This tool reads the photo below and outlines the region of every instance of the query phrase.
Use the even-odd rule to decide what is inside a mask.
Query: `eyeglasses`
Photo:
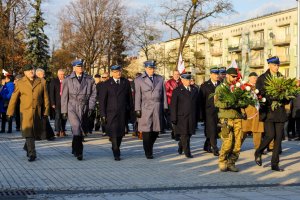
[[[107,77],[100,77],[103,78],[109,78]]]
[[[233,75],[229,75],[233,78],[237,78],[239,76]]]

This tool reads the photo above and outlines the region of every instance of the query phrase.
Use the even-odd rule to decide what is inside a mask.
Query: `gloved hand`
[[[135,110],[135,114],[137,118],[141,118],[141,114],[142,115],[140,110],[136,111]]]
[[[92,117],[91,116],[93,112],[92,108],[91,110],[90,108],[88,111],[88,117]]]
[[[106,124],[107,122],[107,118],[103,116],[103,117],[100,118],[101,125],[102,124]]]
[[[7,121],[11,121],[12,120],[12,116],[8,115],[6,117]]]
[[[67,113],[62,113],[62,118],[63,120],[67,120],[68,118],[68,117]]]

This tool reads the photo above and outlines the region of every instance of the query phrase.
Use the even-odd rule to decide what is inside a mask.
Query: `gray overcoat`
[[[158,132],[162,131],[163,127],[163,115],[164,109],[168,109],[164,80],[162,76],[155,74],[153,76],[153,84],[152,82],[145,72],[142,75],[135,79],[135,111],[141,111],[141,118],[138,119],[138,131],[143,132]]]
[[[62,88],[61,103],[61,113],[68,113],[68,119],[70,123],[73,135],[81,135],[85,126],[87,126],[83,124],[87,123],[87,113],[89,109],[94,109],[96,98],[96,90],[94,81],[92,77],[86,74],[83,74],[81,84],[78,80],[74,72],[72,72],[71,75],[63,80]]]

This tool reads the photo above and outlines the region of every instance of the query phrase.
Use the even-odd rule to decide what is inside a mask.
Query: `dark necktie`
[[[116,80],[116,84],[119,85],[119,80]]]
[[[151,81],[152,83],[153,81],[153,77],[149,77]]]

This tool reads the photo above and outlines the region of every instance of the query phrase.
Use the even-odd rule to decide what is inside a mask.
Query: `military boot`
[[[240,170],[234,165],[228,165],[227,167],[228,171],[234,172],[238,172]]]
[[[219,162],[219,168],[221,172],[227,172],[227,164],[220,164]]]

